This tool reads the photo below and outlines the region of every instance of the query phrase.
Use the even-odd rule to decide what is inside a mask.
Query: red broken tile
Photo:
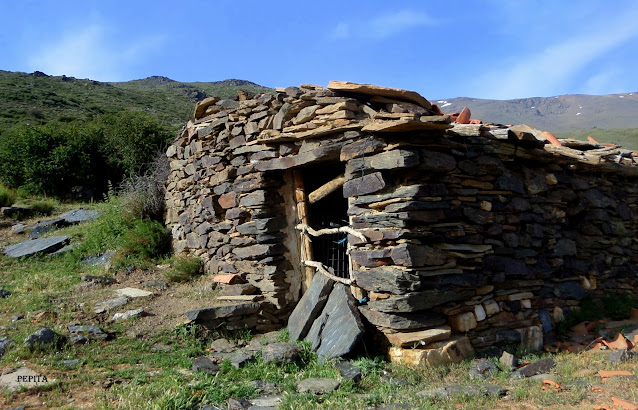
[[[222,275],[216,275],[213,279],[214,282],[228,284],[236,284],[245,283],[244,279],[239,275],[237,274],[226,274]]]
[[[629,320],[633,320],[638,321],[638,309],[634,308],[632,308],[630,312],[630,316]]]
[[[627,350],[631,348],[630,343],[620,332],[613,341],[609,342],[602,340],[602,343],[609,347],[610,349],[617,350]]]
[[[556,383],[555,381],[549,380],[543,380],[543,384],[544,383],[542,387],[543,390],[555,390],[553,391],[558,392],[562,389],[561,388],[560,384]]]
[[[568,352],[576,354],[581,352],[581,351],[585,350],[585,347],[577,344],[573,344],[569,346],[568,345],[567,350]]]
[[[432,111],[438,115],[444,115],[443,113],[438,106],[439,105],[433,104],[432,103],[431,111]]]
[[[587,140],[593,143],[598,144],[598,141],[593,138],[594,137],[589,136],[588,135]]]
[[[573,336],[579,336],[588,335],[589,333],[587,326],[588,322],[582,322],[570,328],[572,337]]]
[[[619,407],[624,410],[638,410],[638,406],[630,402],[616,398],[617,397],[612,397],[612,402],[614,406]]]
[[[455,114],[447,114],[450,118],[450,122],[453,122],[457,121],[458,113],[453,113]]]
[[[471,113],[468,107],[464,107],[458,116],[457,120],[455,121],[461,124],[469,124],[470,122],[471,117]]]
[[[605,383],[614,377],[630,377],[634,376],[632,372],[626,371],[605,371],[599,370],[598,373],[601,377],[603,383]]]
[[[470,124],[482,124],[483,122],[482,120],[478,119],[471,119],[470,122]]]
[[[558,140],[552,133],[547,131],[543,131],[540,136],[541,138],[545,138],[548,141],[553,145],[558,146],[562,146],[562,145]]]

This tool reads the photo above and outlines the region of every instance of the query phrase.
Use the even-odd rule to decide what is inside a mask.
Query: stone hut
[[[377,331],[378,340],[389,345],[392,360],[433,364],[457,361],[468,352],[514,343],[537,350],[567,312],[584,299],[614,293],[635,293],[638,275],[638,154],[616,146],[558,138],[525,125],[505,126],[470,119],[469,110],[449,116],[415,92],[362,84],[332,81],[327,88],[311,85],[276,90],[275,94],[248,95],[241,91],[238,100],[205,99],[197,104],[194,115],[167,151],[171,167],[166,193],[168,227],[172,230],[174,250],[201,256],[208,272],[221,282],[235,284],[215,302],[221,307],[188,312],[189,318],[214,326],[223,324],[232,329],[247,326],[263,332],[283,327],[304,293],[312,306],[301,318],[295,317],[296,337],[304,338],[319,317],[327,296],[325,289],[306,292],[317,277],[346,291],[348,308],[356,317],[354,326],[363,331],[362,323]]]

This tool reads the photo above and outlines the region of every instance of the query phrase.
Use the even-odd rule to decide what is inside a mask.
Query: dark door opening
[[[349,278],[349,259],[347,253],[347,233],[336,233],[334,234],[327,234],[312,238],[313,259],[321,263],[334,275],[343,278]],[[339,188],[313,204],[308,204],[307,225],[316,230],[327,228],[335,228],[349,225],[347,212],[348,206],[347,199],[343,197],[343,189]],[[304,182],[307,192],[311,192],[343,173],[343,167],[340,163],[333,165],[322,165],[321,168],[307,169],[303,171]]]

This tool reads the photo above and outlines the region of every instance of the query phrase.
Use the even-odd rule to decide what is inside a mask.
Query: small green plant
[[[200,258],[193,256],[179,256],[173,259],[171,268],[164,272],[165,279],[170,282],[187,282],[202,274],[202,269],[203,265]]]
[[[628,294],[615,294],[611,295],[605,295],[602,300],[603,307],[606,313],[606,316],[615,320],[621,320],[629,318],[632,308],[638,306],[638,300],[634,297]]]
[[[42,199],[31,203],[30,207],[34,213],[40,215],[47,216],[51,215],[57,206],[57,201],[53,199]]]
[[[12,189],[0,184],[0,207],[5,207],[13,205],[16,199],[16,192]]]

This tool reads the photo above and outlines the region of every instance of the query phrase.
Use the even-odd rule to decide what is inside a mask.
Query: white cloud
[[[630,22],[638,16],[638,9],[633,13],[625,14],[623,20],[602,22],[597,26],[591,27],[587,34],[574,36],[565,40],[549,45],[543,50],[533,55],[520,58],[511,55],[512,59],[517,58],[515,63],[509,64],[505,62],[500,64],[505,67],[491,72],[478,77],[474,89],[476,94],[489,98],[496,98],[500,99],[554,95],[568,83],[573,78],[610,51],[618,47],[629,40],[638,36],[638,26]],[[605,74],[601,74],[597,79],[596,75],[581,89],[586,90],[600,85],[602,81],[609,81]]]
[[[616,68],[612,68],[597,73],[589,77],[584,85],[584,92],[588,94],[604,94],[624,91],[621,86],[617,83],[618,79],[622,77],[622,71]]]
[[[67,32],[61,38],[53,39],[50,43],[45,43],[28,58],[28,63],[31,70],[37,70],[53,75],[63,75],[105,81],[115,81],[128,80],[128,78],[123,78],[127,69],[144,59],[151,53],[157,50],[163,41],[162,37],[148,37],[132,40],[123,44],[112,43],[104,26],[97,24],[93,24],[73,32]]]
[[[339,22],[331,31],[330,38],[334,40],[353,37],[364,38],[385,39],[416,27],[434,25],[436,21],[424,13],[420,13],[409,10],[402,10],[376,16],[370,19],[350,22]]]
[[[349,24],[342,22],[341,22],[333,29],[332,33],[331,38],[335,40],[340,39],[345,39],[349,37],[350,35],[350,28]]]

